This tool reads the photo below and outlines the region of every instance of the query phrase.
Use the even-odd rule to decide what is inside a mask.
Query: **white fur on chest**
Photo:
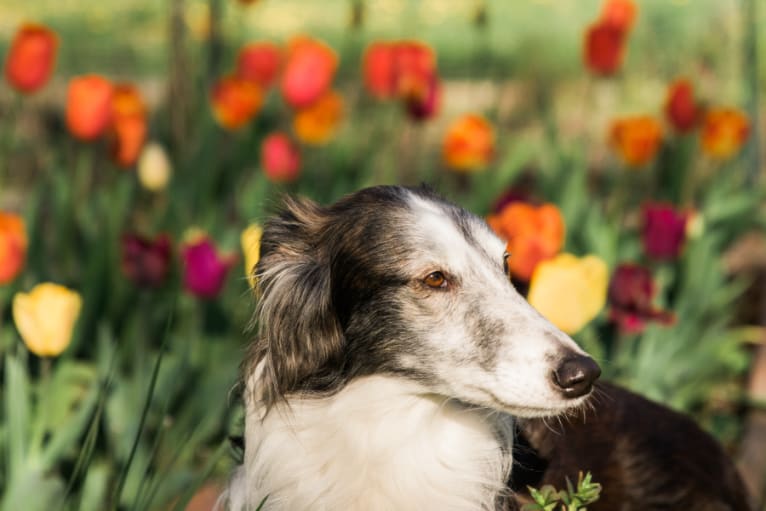
[[[314,511],[357,510],[493,510],[498,493],[504,490],[511,464],[510,418],[484,409],[472,409],[439,396],[418,393],[415,385],[392,377],[372,376],[355,380],[335,396],[320,399],[290,400],[290,407],[279,404],[261,421],[259,412],[248,403],[245,463],[231,485],[230,503],[233,510],[253,510],[268,495],[264,510]]]

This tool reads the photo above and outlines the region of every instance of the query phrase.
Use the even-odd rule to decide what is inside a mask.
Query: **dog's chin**
[[[548,400],[543,400],[533,403],[521,403],[505,400],[494,394],[486,391],[486,393],[490,398],[490,402],[480,403],[484,406],[516,417],[525,418],[542,418],[562,415],[579,411],[585,406],[593,391],[577,398],[569,399],[551,398]]]

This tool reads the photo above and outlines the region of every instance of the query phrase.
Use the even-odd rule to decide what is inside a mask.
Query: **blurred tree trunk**
[[[173,151],[177,154],[181,152],[188,134],[187,127],[189,123],[190,111],[190,94],[191,80],[189,74],[188,58],[186,52],[186,33],[184,19],[185,0],[171,0],[170,13],[170,25],[169,29],[170,39],[169,58],[168,111],[170,140]]]

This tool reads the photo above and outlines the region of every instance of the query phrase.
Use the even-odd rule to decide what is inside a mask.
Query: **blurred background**
[[[249,336],[260,227],[285,193],[305,195],[325,204],[360,188],[377,184],[428,185],[484,218],[508,244],[514,283],[532,304],[597,358],[608,378],[689,415],[723,443],[736,460],[761,510],[766,474],[766,223],[764,144],[766,140],[766,3],[762,0],[334,0],[185,0],[98,2],[90,0],[8,0],[0,4],[0,50],[4,72],[0,93],[0,446],[1,509],[209,509],[242,451],[232,441],[244,428],[237,379]]]

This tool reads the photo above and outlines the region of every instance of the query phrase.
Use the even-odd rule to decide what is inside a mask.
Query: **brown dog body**
[[[517,492],[524,493],[526,485],[541,486],[549,483],[558,488],[566,488],[565,477],[576,481],[578,471],[590,471],[603,488],[600,501],[588,507],[589,511],[648,511],[671,510],[708,511],[745,511],[750,509],[744,487],[735,467],[721,447],[711,436],[700,429],[691,419],[614,385],[597,382],[593,402],[594,410],[560,421],[554,420],[527,419],[519,421],[520,434],[514,450],[515,463],[512,473],[512,485]]]

